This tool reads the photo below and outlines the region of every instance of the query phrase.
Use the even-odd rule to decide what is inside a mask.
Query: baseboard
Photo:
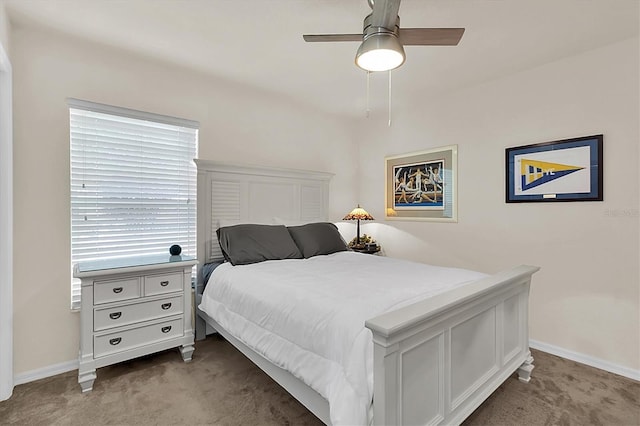
[[[78,369],[78,360],[74,360],[48,366],[18,374],[14,376],[14,385],[19,385],[64,373]]]
[[[597,368],[635,380],[640,381],[640,370],[636,370],[583,354],[546,343],[531,339],[529,342],[530,347],[545,352]],[[18,385],[46,378],[78,369],[78,360],[73,360],[29,371],[19,374],[14,377],[14,385]]]
[[[640,370],[636,370],[587,355],[542,342],[531,339],[529,342],[530,347],[548,353],[567,359],[581,363],[635,380],[640,382]]]

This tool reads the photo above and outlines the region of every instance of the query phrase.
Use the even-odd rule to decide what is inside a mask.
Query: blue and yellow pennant
[[[522,159],[521,162],[521,176],[522,190],[527,190],[540,185],[565,176],[579,170],[584,169],[584,167],[573,166],[569,165],[532,160]]]

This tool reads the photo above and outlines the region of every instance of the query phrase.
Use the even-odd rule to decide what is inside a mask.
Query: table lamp
[[[354,209],[343,218],[343,220],[357,220],[357,227],[356,246],[360,246],[360,220],[375,220],[371,215],[358,204],[356,208]]]

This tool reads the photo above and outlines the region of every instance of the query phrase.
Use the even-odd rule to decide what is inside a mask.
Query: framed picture
[[[603,135],[590,136],[516,147],[506,149],[506,203],[525,202],[597,201],[603,201]]]
[[[457,222],[456,192],[457,176],[457,144],[424,151],[385,157],[385,195],[386,219],[395,220],[424,220]]]

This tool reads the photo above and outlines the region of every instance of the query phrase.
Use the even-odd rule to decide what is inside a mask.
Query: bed
[[[232,266],[228,262],[217,267],[211,276],[218,281],[206,290],[201,272],[196,288],[196,340],[216,331],[235,346],[326,424],[459,424],[504,381],[517,371],[520,381],[528,382],[534,364],[528,346],[528,299],[531,277],[539,268],[523,265],[491,276],[471,271],[448,269],[339,250],[328,254],[296,256],[283,255],[276,260]],[[250,223],[269,232],[308,229],[310,224],[328,226],[328,197],[331,174],[325,173],[227,164],[196,159],[198,170],[198,267],[220,261],[223,257],[216,230],[234,228],[231,223]],[[353,288],[366,282],[345,286],[339,282],[374,281],[385,269],[406,270],[406,289],[394,284],[394,295],[406,291],[406,296],[395,301],[370,289],[378,298],[361,305],[352,302],[359,297]],[[335,286],[327,294],[299,293],[305,288],[316,289],[318,285],[304,279],[319,276]],[[442,285],[411,298],[424,276],[441,277]],[[369,274],[348,278],[332,272],[348,269],[347,264]],[[329,307],[343,304],[353,309],[322,313],[319,301],[324,300]],[[299,324],[293,315],[296,308],[310,317],[310,324]],[[333,349],[332,340],[354,342],[348,351]],[[332,377],[352,382],[351,389],[341,390],[331,381]],[[297,333],[302,340],[288,347],[273,343],[278,340],[291,341]],[[224,299],[232,290],[242,292],[238,299]],[[278,274],[293,276],[295,284],[287,284]],[[317,351],[308,357],[299,350],[312,347]],[[265,318],[270,327],[257,328],[253,327]],[[291,362],[273,354],[292,353]],[[288,296],[275,296],[278,287],[282,287]],[[278,299],[290,303],[275,309]],[[287,322],[294,324],[289,331],[284,330]],[[284,313],[282,319],[275,316],[280,310]]]

